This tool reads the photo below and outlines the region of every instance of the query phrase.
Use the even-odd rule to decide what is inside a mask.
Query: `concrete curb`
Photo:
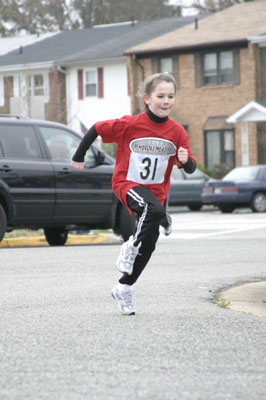
[[[37,246],[41,247],[45,246],[49,246],[44,236],[38,237],[29,237],[13,238],[3,239],[0,243],[0,248],[23,247],[33,247]],[[97,244],[110,242],[108,236],[104,235],[69,235],[67,241],[65,245],[92,244]]]
[[[228,308],[236,311],[248,313],[260,316],[266,317],[266,281],[259,281],[245,284],[227,289],[221,292],[222,296],[231,303]]]

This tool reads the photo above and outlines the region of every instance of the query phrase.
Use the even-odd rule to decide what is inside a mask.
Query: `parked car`
[[[0,241],[4,236],[6,232],[19,228],[36,229],[43,229],[47,240],[50,245],[65,245],[69,230],[96,229],[102,228],[111,229],[125,240],[133,233],[135,222],[113,193],[111,186],[111,181],[114,168],[114,160],[105,153],[92,145],[86,155],[84,171],[79,171],[73,168],[70,164],[72,156],[80,142],[81,136],[64,125],[52,122],[32,120],[19,117],[0,117]]]
[[[203,204],[211,204],[219,207],[222,212],[231,212],[238,207],[250,207],[255,212],[266,212],[266,165],[253,165],[255,166],[238,167],[229,172],[222,180],[212,180],[208,181],[203,189],[202,196],[201,196]]]
[[[206,183],[210,178],[207,174],[198,169],[197,169],[191,174],[187,174],[183,169],[179,169],[176,167],[174,167],[171,176],[171,183],[169,199],[169,205],[182,205],[188,206],[189,209],[193,211],[199,211],[202,206],[202,202],[201,197],[202,189]]]

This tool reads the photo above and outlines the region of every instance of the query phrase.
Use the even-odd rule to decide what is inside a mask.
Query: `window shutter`
[[[195,73],[195,87],[198,88],[202,86],[202,79],[201,62],[201,54],[199,53],[195,53],[194,55]]]
[[[81,100],[84,98],[83,89],[83,71],[84,70],[80,69],[77,71],[78,81],[78,99]]]
[[[240,63],[239,50],[237,49],[233,51],[234,67],[234,84],[240,84]]]
[[[151,60],[151,64],[152,74],[157,73],[158,73],[159,69],[159,61],[158,57],[152,57]]]
[[[104,97],[103,80],[103,68],[101,67],[97,69],[98,81],[98,98],[102,98]]]
[[[176,81],[177,85],[177,87],[179,86],[178,81],[178,55],[174,55],[172,58],[173,62],[173,75]]]

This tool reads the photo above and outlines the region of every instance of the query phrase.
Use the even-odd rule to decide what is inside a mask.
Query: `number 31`
[[[140,175],[141,179],[145,180],[149,178],[150,174],[152,174],[151,180],[154,180],[156,174],[156,170],[158,161],[158,158],[155,158],[154,161],[154,165],[152,165],[152,160],[148,157],[147,157],[143,159],[142,162],[144,165],[145,173],[141,172]]]

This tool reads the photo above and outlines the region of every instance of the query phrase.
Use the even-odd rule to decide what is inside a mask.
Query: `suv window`
[[[29,126],[1,125],[0,128],[0,155],[3,154],[3,157],[10,158],[38,159],[42,158],[41,154],[41,150],[33,127]]]
[[[49,127],[39,126],[42,135],[47,145],[53,161],[63,161],[70,162],[80,142],[81,138],[79,138],[70,132],[66,130],[58,128],[53,127]],[[92,150],[90,148],[87,152],[85,159],[86,162],[90,162],[91,164],[95,164],[95,158]]]

